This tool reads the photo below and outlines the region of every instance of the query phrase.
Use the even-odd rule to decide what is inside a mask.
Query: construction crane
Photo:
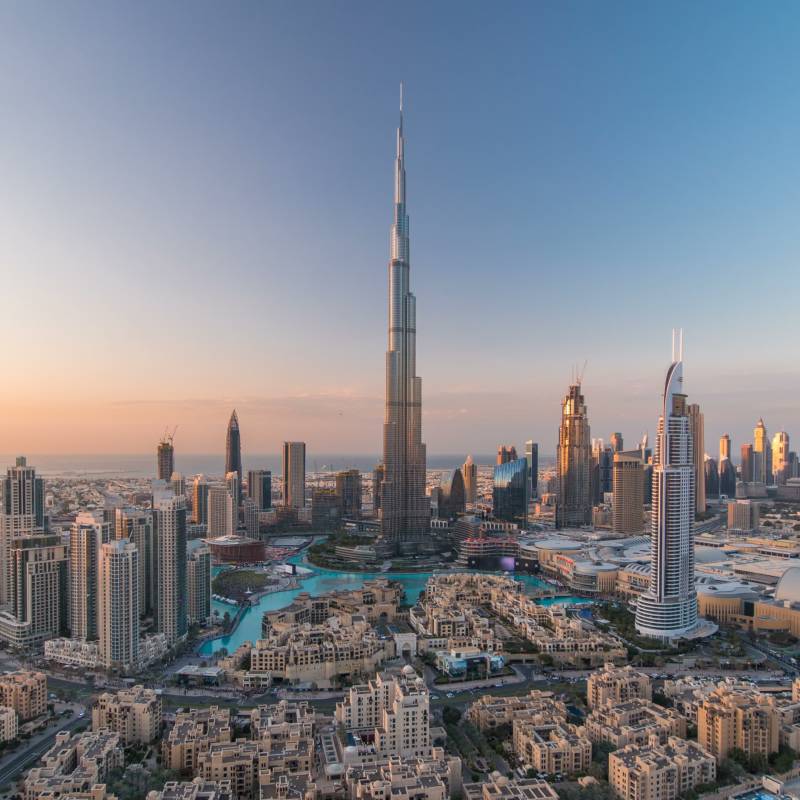
[[[179,426],[175,425],[170,432],[169,426],[166,427],[162,435],[161,442],[163,444],[167,444],[173,445],[175,435]]]

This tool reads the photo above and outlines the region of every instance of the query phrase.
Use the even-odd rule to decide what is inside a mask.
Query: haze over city
[[[492,452],[499,441],[538,440],[543,453],[554,453],[561,399],[573,367],[588,361],[583,384],[594,437],[622,429],[630,442],[654,428],[671,327],[684,327],[690,395],[705,411],[707,443],[728,431],[738,447],[761,415],[771,429],[797,430],[799,381],[793,351],[798,283],[798,133],[796,41],[800,11],[792,3],[771,3],[769,15],[745,3],[435,5],[409,2],[402,9],[386,4],[263,3],[170,5],[8,4],[0,7],[0,86],[7,108],[0,134],[5,189],[0,204],[0,333],[6,342],[0,398],[0,450],[33,453],[146,453],[167,424],[179,424],[178,447],[184,453],[217,452],[232,407],[238,408],[247,450],[276,453],[285,438],[305,439],[314,452],[378,453],[383,412],[387,237],[398,84],[404,80],[414,289],[418,302],[418,373],[424,378],[423,433],[429,453]]]

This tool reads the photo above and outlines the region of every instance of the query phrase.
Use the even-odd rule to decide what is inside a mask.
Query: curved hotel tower
[[[391,229],[391,255],[388,267],[388,349],[386,355],[386,394],[384,432],[384,474],[381,486],[381,529],[384,540],[398,553],[413,553],[419,549],[430,528],[430,503],[425,493],[426,465],[426,451],[421,439],[421,380],[416,374],[416,325],[415,296],[410,292],[409,269],[409,220],[406,210],[406,185],[401,88],[400,121],[397,133],[397,147],[395,167],[394,219]]]
[[[650,587],[638,599],[635,621],[636,629],[640,634],[665,641],[695,635],[698,626],[697,601],[694,579],[694,543],[693,524],[695,509],[695,472],[691,426],[683,387],[682,342],[677,352],[673,345],[673,361],[667,372],[664,389],[662,414],[659,420],[652,481],[651,544]]]
[[[557,456],[558,495],[556,510],[556,528],[578,527],[590,524],[592,519],[592,501],[590,489],[590,456],[591,438],[587,407],[581,389],[581,384],[579,380],[571,384],[562,404],[562,415],[559,430]]]

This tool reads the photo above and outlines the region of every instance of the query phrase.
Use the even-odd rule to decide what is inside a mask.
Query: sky
[[[771,433],[782,428],[799,436],[797,333],[800,188],[800,7],[796,3],[704,2],[418,2],[48,3],[0,3],[0,338],[0,453],[149,453],[166,426],[179,425],[175,448],[191,454],[221,451],[230,409],[238,408],[245,450],[276,453],[283,439],[304,439],[315,452],[380,453],[383,405],[387,266],[399,81],[404,81],[412,285],[418,299],[418,372],[423,378],[423,434],[431,453],[490,452],[500,443],[538,439],[543,453],[554,453],[562,397],[576,367],[583,370],[592,434],[603,439],[619,429],[631,443],[655,428],[673,326],[685,329],[685,391],[705,412],[706,449],[714,455],[719,434],[728,431],[737,450],[762,415]]]

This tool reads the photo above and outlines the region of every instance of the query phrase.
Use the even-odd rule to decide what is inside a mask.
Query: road
[[[0,788],[18,779],[22,772],[33,766],[53,744],[57,734],[62,731],[73,731],[87,722],[86,717],[74,716],[68,719],[59,727],[31,739],[25,746],[23,750],[17,751],[0,760]]]

